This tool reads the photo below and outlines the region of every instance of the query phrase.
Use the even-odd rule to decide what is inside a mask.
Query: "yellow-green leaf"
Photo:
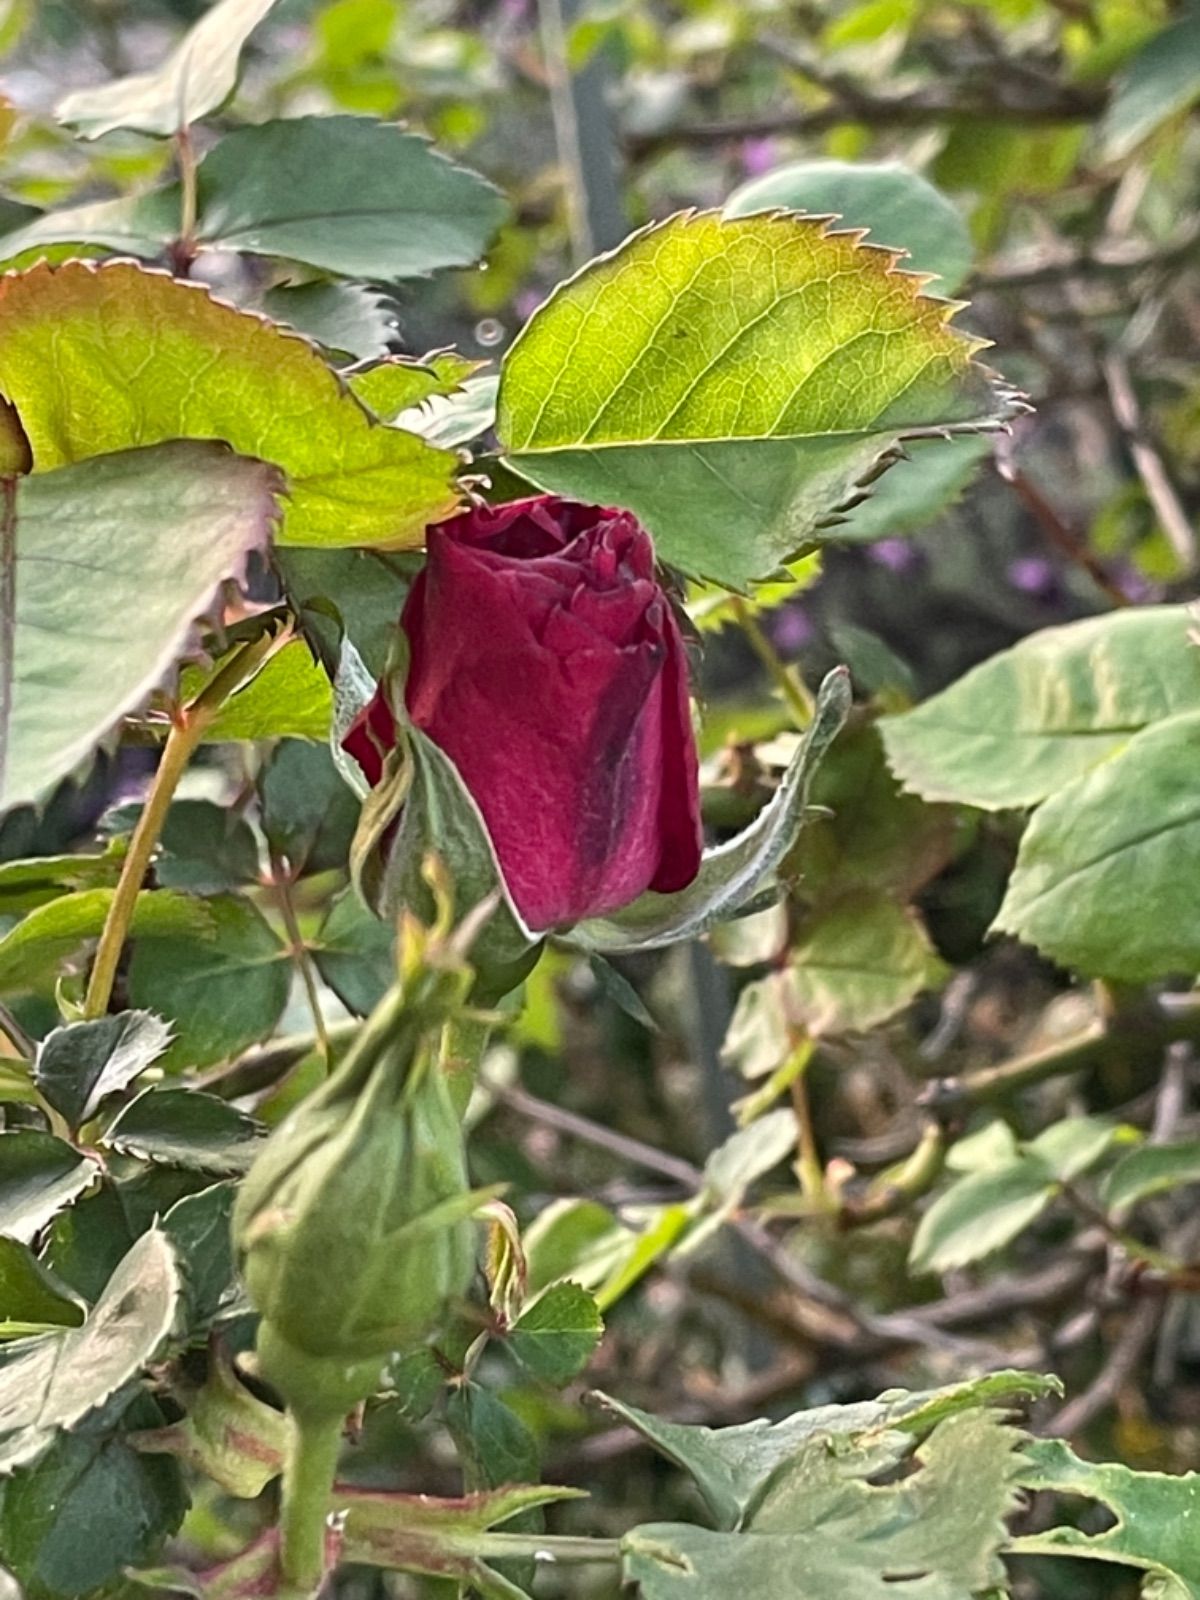
[[[895,269],[895,253],[862,245],[855,234],[826,232],[822,221],[785,214],[732,219],[704,213],[680,215],[644,231],[564,284],[532,318],[504,360],[496,428],[511,468],[541,487],[635,510],[652,532],[666,561],[737,588],[773,574],[783,562],[824,539],[823,526],[901,438],[996,426],[1010,401],[973,358],[981,343],[948,326],[955,306],[921,295],[919,279]]]
[[[126,262],[71,262],[55,269],[44,264],[0,279],[0,391],[15,407],[32,448],[35,473],[92,456],[179,437],[223,439],[240,453],[275,463],[287,473],[289,498],[279,539],[284,544],[419,546],[426,525],[453,513],[458,499],[453,480],[456,458],[406,431],[379,426],[306,340],[214,299],[205,289]]]

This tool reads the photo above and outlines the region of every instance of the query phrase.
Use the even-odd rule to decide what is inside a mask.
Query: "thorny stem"
[[[130,843],[98,943],[84,1001],[84,1017],[92,1020],[107,1013],[121,955],[129,932],[140,893],[178,784],[205,732],[225,702],[289,637],[287,629],[280,633],[267,633],[246,644],[189,705],[176,714],[160,761]]]
[[[780,692],[797,727],[802,730],[811,723],[814,712],[814,701],[796,673],[783,661],[745,600],[738,596],[731,596],[731,609],[756,654]]]

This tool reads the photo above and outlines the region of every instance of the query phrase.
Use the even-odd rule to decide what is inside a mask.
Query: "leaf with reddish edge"
[[[0,479],[0,809],[35,800],[82,763],[122,717],[137,708],[169,671],[227,580],[240,578],[250,555],[268,542],[283,481],[273,466],[237,456],[219,442],[176,441],[150,449],[125,451],[23,478]],[[43,381],[58,387],[60,379],[47,363]],[[72,388],[69,377],[63,382],[62,405]]]
[[[277,538],[282,545],[418,547],[428,524],[453,514],[459,501],[453,478],[458,458],[409,432],[380,426],[305,338],[213,298],[205,288],[123,260],[97,264],[75,261],[59,267],[39,266],[0,278],[0,392],[15,406],[31,447],[35,473],[105,453],[182,437],[224,440],[240,453],[276,464],[287,474],[289,499]],[[0,432],[0,463],[8,449]]]

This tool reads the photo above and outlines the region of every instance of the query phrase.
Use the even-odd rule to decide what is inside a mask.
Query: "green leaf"
[[[195,1090],[150,1086],[125,1107],[104,1133],[102,1142],[107,1148],[144,1160],[223,1176],[245,1173],[261,1146],[265,1128],[224,1100]]]
[[[882,1022],[909,1004],[921,991],[944,983],[949,971],[935,954],[916,912],[879,893],[852,893],[824,904],[802,924],[781,980],[786,986],[787,1005],[794,1020],[813,1036],[866,1030]]]
[[[105,1097],[124,1089],[164,1053],[170,1043],[170,1030],[160,1017],[146,1011],[127,1011],[90,1021],[75,1022],[54,1030],[40,1043],[34,1067],[34,1078],[44,1098],[59,1112],[74,1130],[92,1117]]]
[[[957,501],[975,477],[982,462],[993,454],[993,442],[987,435],[966,435],[943,440],[917,440],[906,446],[905,455],[877,481],[867,498],[847,512],[827,536],[831,542],[860,544],[920,532]]]
[[[127,982],[131,1003],[163,1014],[173,1025],[174,1041],[161,1062],[164,1072],[214,1064],[232,1058],[273,1031],[286,1004],[291,978],[291,955],[262,916],[249,902],[233,897],[217,897],[203,902],[212,918],[213,935],[202,942],[170,936],[141,938],[136,942]]]
[[[915,433],[995,426],[1007,404],[970,358],[979,345],[946,325],[952,308],[921,296],[915,279],[893,271],[889,253],[859,247],[853,235],[827,235],[819,223],[786,215],[729,220],[705,213],[679,216],[645,230],[565,284],[536,312],[506,355],[501,372],[497,428],[510,467],[541,487],[634,510],[650,530],[665,561],[740,590],[823,538],[822,525],[900,439]]]
[[[78,1326],[84,1319],[84,1304],[80,1297],[45,1265],[35,1257],[27,1244],[5,1235],[0,1237],[0,1337],[11,1337],[19,1333],[40,1331],[44,1328]]]
[[[1098,129],[1103,160],[1122,160],[1173,118],[1188,110],[1200,97],[1200,8],[1189,4],[1174,23],[1158,32],[1144,45],[1116,83],[1115,93]]]
[[[174,1329],[180,1293],[178,1268],[172,1248],[162,1232],[153,1228],[131,1247],[82,1326],[25,1342],[0,1370],[0,1474],[39,1458],[61,1430],[71,1430],[158,1357]]]
[[[751,824],[732,840],[705,851],[698,876],[688,888],[671,894],[648,893],[611,916],[584,920],[569,931],[569,942],[591,952],[606,953],[659,947],[695,937],[746,909],[758,899],[775,891],[775,874],[803,828],[813,774],[849,714],[851,690],[844,669],[834,669],[821,685],[813,718],[775,794]]]
[[[1126,1154],[1107,1175],[1100,1189],[1101,1202],[1109,1212],[1123,1210],[1152,1195],[1187,1185],[1200,1182],[1200,1141],[1187,1141],[1174,1144],[1146,1144]]]
[[[915,795],[902,792],[885,759],[878,722],[860,722],[845,729],[819,767],[809,793],[812,805],[828,809],[808,822],[788,860],[788,873],[798,878],[798,894],[810,905],[860,890],[889,893],[907,902],[949,862],[963,831],[955,812],[948,807],[927,804]]]
[[[261,876],[258,841],[246,820],[230,809],[210,801],[184,799],[171,803],[160,838],[160,852],[155,861],[156,880],[161,887],[183,890],[195,895],[211,895],[258,882]]]
[[[354,393],[380,421],[395,425],[407,413],[417,413],[424,403],[436,397],[444,397],[454,393],[479,364],[451,352],[434,353],[422,361],[400,356],[389,356],[348,374],[347,382]]]
[[[847,1439],[879,1439],[897,1431],[915,1438],[942,1422],[974,1408],[1059,1391],[1058,1380],[1042,1374],[1002,1371],[928,1391],[891,1390],[878,1399],[846,1405],[827,1405],[799,1412],[776,1424],[763,1419],[720,1429],[671,1423],[597,1391],[594,1399],[648,1440],[659,1452],[693,1476],[719,1529],[738,1529],[782,1467],[816,1441],[836,1459],[839,1441]]]
[[[444,448],[454,448],[470,443],[494,427],[499,383],[499,375],[486,374],[465,380],[452,394],[431,396],[423,405],[420,412],[405,413],[400,420],[403,425],[420,434],[431,443]]]
[[[1200,709],[1200,653],[1189,640],[1190,613],[1185,606],[1156,606],[1120,611],[1041,631],[977,667],[912,712],[882,720],[880,726],[891,767],[904,784],[928,800],[957,800],[989,810],[1037,804],[1122,749],[1141,728],[1181,712]]]
[[[1115,1524],[1099,1534],[1088,1534],[1075,1527],[1058,1527],[1013,1539],[1008,1547],[1013,1553],[1090,1559],[1132,1567],[1153,1576],[1142,1593],[1157,1600],[1200,1600],[1200,1555],[1193,1532],[1200,1514],[1200,1473],[1138,1472],[1120,1464],[1084,1462],[1061,1439],[1034,1440],[1023,1449],[1027,1465],[1020,1478],[1023,1487],[1085,1497],[1105,1507],[1115,1517]]]
[[[569,1277],[590,1290],[600,1286],[635,1236],[633,1230],[597,1201],[563,1198],[551,1201],[532,1222],[521,1238],[526,1257],[529,1293],[534,1294]]]
[[[1153,981],[1175,972],[1191,973],[1200,968],[1200,903],[1192,892],[1200,864],[1200,815],[1195,782],[1200,746],[1200,710],[1145,728],[1104,764],[1066,786],[1040,807],[1023,835],[1016,864],[994,927],[1020,937],[1057,961],[1090,975],[1134,982]]]
[[[76,1600],[118,1580],[127,1565],[151,1559],[181,1523],[189,1500],[177,1467],[170,1460],[139,1455],[120,1434],[107,1431],[60,1435],[35,1465],[21,1468],[0,1485],[0,1541],[6,1565],[19,1580],[27,1600]]]
[[[59,897],[68,890],[115,886],[120,873],[124,851],[122,846],[99,855],[71,855],[27,858],[0,863],[0,917],[18,915]]]
[[[90,889],[62,896],[31,911],[0,940],[0,992],[19,993],[34,990],[51,991],[63,960],[75,954],[86,941],[100,935],[115,892],[110,889]],[[207,903],[169,891],[161,890],[139,894],[131,924],[131,933],[171,935],[190,942],[212,936],[214,926]]]
[[[795,1149],[798,1129],[795,1116],[790,1109],[780,1109],[769,1113],[733,1133],[707,1157],[704,1170],[704,1198],[723,1214],[730,1214],[740,1206],[751,1184],[777,1166]]]
[[[836,219],[844,229],[870,229],[870,244],[907,251],[903,270],[941,276],[938,292],[951,293],[960,287],[972,267],[973,249],[967,222],[957,207],[922,175],[896,162],[861,163],[832,160],[814,160],[784,165],[735,189],[724,208],[725,217],[742,217],[783,208]]]
[[[397,333],[396,307],[388,296],[361,285],[315,281],[310,283],[278,286],[267,291],[262,300],[262,311],[274,321],[283,323],[316,342],[332,353],[359,360],[382,356]]]
[[[815,1439],[780,1474],[741,1533],[720,1532],[682,1524],[652,1524],[633,1529],[622,1541],[624,1575],[646,1600],[716,1600],[731,1593],[771,1596],[771,1600],[825,1600],[850,1595],[856,1600],[964,1600],[1005,1580],[999,1554],[1005,1539],[1004,1519],[1015,1507],[1019,1435],[987,1411],[970,1411],[940,1423],[914,1457],[918,1468],[898,1482],[873,1485],[869,1476],[899,1460],[899,1450],[831,1451],[826,1439]]]
[[[0,391],[16,406],[39,473],[87,457],[181,437],[226,440],[237,452],[273,463],[288,475],[288,496],[279,537],[285,544],[418,546],[426,526],[456,510],[455,457],[406,432],[377,425],[308,342],[212,298],[205,289],[126,262],[70,262],[55,269],[44,265],[0,279]],[[66,388],[55,376],[69,371]]]
[[[358,652],[374,682],[384,674],[412,573],[405,568],[412,558],[373,550],[350,550],[326,551],[290,549],[276,551],[276,564],[292,604],[300,611],[310,611],[304,620],[310,631],[314,622],[328,625],[332,634],[330,658],[336,662],[343,634]],[[311,609],[318,603],[324,612],[331,604],[340,620],[341,631],[334,630],[330,619]]]
[[[1115,1125],[1090,1118],[1066,1118],[1028,1144],[1019,1147],[999,1146],[992,1161],[969,1172],[938,1196],[920,1220],[910,1250],[910,1264],[915,1271],[946,1272],[979,1260],[1005,1245],[1032,1223],[1058,1194],[1062,1183],[1072,1181],[1101,1158],[1119,1135]]]
[[[579,1283],[563,1282],[553,1286],[527,1306],[509,1333],[508,1342],[512,1351],[533,1376],[556,1386],[565,1385],[584,1368],[598,1345],[603,1333],[603,1323],[595,1301]]]
[[[230,1222],[237,1185],[227,1180],[181,1198],[163,1214],[161,1226],[174,1246],[182,1268],[186,1298],[188,1333],[193,1336],[206,1332],[229,1301],[237,1297],[237,1285]],[[228,1163],[228,1146],[224,1157]]]
[[[350,888],[334,900],[310,949],[315,964],[321,976],[350,1012],[360,1016],[368,1015],[396,979],[395,931],[392,925],[379,919],[365,906],[355,890]]]
[[[123,716],[143,702],[174,664],[197,618],[212,608],[223,583],[242,574],[250,553],[266,545],[275,521],[282,480],[268,465],[234,456],[220,443],[180,442],[115,454],[9,483],[0,542],[0,586],[9,596],[0,635],[0,809],[34,800],[77,767]],[[4,337],[0,325],[0,368],[4,367]],[[171,528],[169,548],[163,546],[165,524]]]
[[[332,684],[305,642],[297,639],[269,658],[259,672],[225,703],[203,735],[206,743],[286,737],[323,741],[328,738],[333,708]],[[179,695],[183,700],[193,696],[220,671],[232,655],[232,651],[209,668],[186,667],[180,677]]]
[[[275,0],[218,0],[192,28],[169,58],[159,68],[123,77],[99,87],[76,91],[64,97],[55,108],[57,117],[86,138],[95,138],[120,127],[151,135],[170,136],[220,107],[233,91],[237,81],[240,54],[248,37],[273,7]]]
[[[274,751],[259,774],[258,787],[261,822],[269,844],[297,871],[315,872],[344,867],[359,814],[359,803],[340,775],[327,748],[285,739]]]
[[[19,1128],[0,1131],[0,1234],[27,1243],[33,1240],[58,1212],[70,1205],[95,1182],[101,1171],[99,1163],[55,1135],[35,1129]]]
[[[383,282],[423,275],[439,268],[470,265],[480,257],[508,212],[507,202],[488,181],[442,156],[423,138],[391,124],[357,116],[327,115],[267,122],[228,133],[207,155],[198,170],[198,238],[212,247],[293,260],[333,273]]]
[[[351,115],[322,115],[261,123],[228,132],[200,162],[197,173],[197,216],[192,238],[200,247],[289,260],[324,271],[385,282],[421,276],[440,268],[469,265],[477,260],[508,213],[504,197],[485,179],[441,155],[424,138],[392,124]],[[150,258],[163,254],[179,233],[181,195],[177,186],[141,197],[105,201],[49,212],[0,240],[0,249],[8,260],[41,245],[84,242]]]

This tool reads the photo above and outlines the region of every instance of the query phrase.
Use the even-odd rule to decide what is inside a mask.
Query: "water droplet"
[[[478,344],[485,348],[494,347],[504,339],[506,330],[503,324],[498,319],[489,317],[481,320],[475,327],[474,336]]]

